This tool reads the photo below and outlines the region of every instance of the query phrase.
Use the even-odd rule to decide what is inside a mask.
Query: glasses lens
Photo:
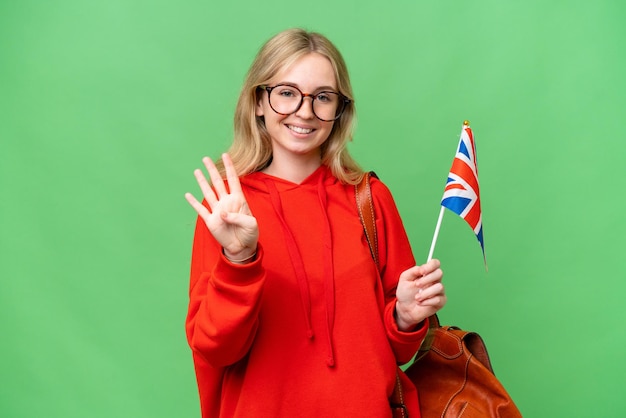
[[[272,89],[269,97],[269,101],[272,109],[278,113],[286,115],[296,112],[298,109],[302,100],[302,95],[300,91],[292,86],[282,85],[278,85]]]
[[[303,101],[303,96],[300,90],[292,86],[284,85],[276,85],[271,91],[269,98],[270,105],[274,111],[280,114],[287,115],[294,113],[298,110]],[[336,120],[342,113],[344,106],[344,102],[340,94],[330,91],[323,91],[312,96],[312,100],[313,112],[315,116],[324,121],[329,121]]]
[[[335,120],[340,114],[340,104],[343,104],[339,94],[334,92],[321,92],[316,94],[313,103],[313,111],[318,118],[325,121]]]

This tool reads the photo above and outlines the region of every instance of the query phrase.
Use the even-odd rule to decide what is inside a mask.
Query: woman
[[[211,180],[211,187],[201,170],[194,171],[204,197],[203,205],[189,193],[185,196],[199,215],[193,243],[189,308],[186,327],[196,370],[203,417],[391,417],[388,399],[394,389],[397,364],[409,362],[427,332],[428,317],[443,307],[446,301],[438,260],[417,267],[392,195],[383,183],[373,178],[371,183],[379,240],[380,270],[374,265],[357,211],[354,186],[365,174],[347,153],[346,144],[351,138],[355,110],[347,69],[339,52],[324,36],[295,28],[276,35],[261,48],[247,75],[236,110],[234,142],[217,167],[208,157],[203,160]],[[417,396],[403,376],[407,406],[412,418],[419,417]]]

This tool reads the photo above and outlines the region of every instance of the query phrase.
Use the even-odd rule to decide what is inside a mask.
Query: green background
[[[419,261],[426,259],[439,210],[439,201],[464,118],[471,121],[477,142],[488,272],[484,269],[480,248],[468,225],[447,211],[434,256],[442,260],[449,301],[441,314],[442,321],[482,333],[498,375],[526,417],[619,417],[626,416],[626,368],[623,299],[626,292],[623,147],[626,86],[626,7],[622,1],[318,1],[314,2],[246,1],[0,0],[0,417],[199,417],[199,409],[190,352],[184,336],[190,249],[195,215],[182,196],[187,191],[197,192],[192,173],[204,155],[219,156],[231,140],[234,105],[246,71],[260,45],[274,33],[299,25],[326,34],[341,48],[350,69],[360,118],[351,150],[366,169],[374,169],[393,191]]]

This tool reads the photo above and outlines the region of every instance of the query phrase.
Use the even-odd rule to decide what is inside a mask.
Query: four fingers
[[[194,175],[203,195],[212,211],[221,198],[228,194],[226,184],[214,163],[209,157],[204,157],[202,161],[209,175],[211,183],[200,169],[194,170]],[[237,193],[241,192],[241,188],[238,176],[232,162],[228,154],[223,154],[222,158],[226,169],[226,175],[230,191]],[[201,216],[208,215],[208,212],[202,204],[189,193],[184,196],[190,204]]]

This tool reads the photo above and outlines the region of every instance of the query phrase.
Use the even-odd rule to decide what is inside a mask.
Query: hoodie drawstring
[[[327,212],[327,193],[323,183],[324,177],[321,175],[318,185],[318,195],[324,218],[323,244],[324,246],[324,286],[327,309],[326,309],[328,341],[328,346],[329,352],[327,362],[328,366],[333,367],[335,364],[333,337],[335,314],[335,299],[334,276],[334,267],[332,247],[332,238],[330,222]]]
[[[328,352],[327,363],[328,367],[334,367],[335,362],[333,336],[335,313],[334,267],[332,249],[332,237],[329,218],[327,212],[327,194],[323,183],[325,176],[320,176],[317,189],[319,201],[324,215],[323,232],[323,245],[324,253],[323,257],[324,269],[324,290],[326,306],[326,323],[328,339]],[[307,337],[312,340],[314,336],[311,315],[311,296],[306,271],[302,257],[294,237],[286,222],[279,192],[271,179],[265,179],[274,210],[279,218],[298,284],[307,328]]]
[[[280,220],[290,257],[296,276],[299,287],[300,293],[307,329],[307,337],[311,340],[314,336],[311,319],[311,305],[310,292],[303,261],[295,240],[284,218],[282,204],[277,188],[272,181],[266,180],[273,207]]]

